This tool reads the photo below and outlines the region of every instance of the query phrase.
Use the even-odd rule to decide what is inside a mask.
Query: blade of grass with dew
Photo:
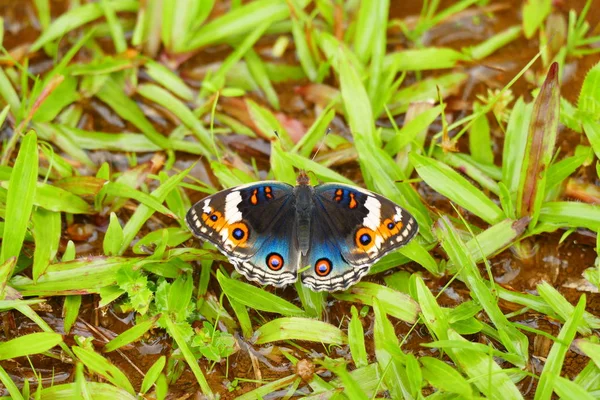
[[[125,375],[120,369],[113,365],[106,359],[94,351],[76,346],[71,348],[79,360],[91,371],[101,376],[114,385],[124,390],[133,395],[135,394],[133,387]]]
[[[410,158],[419,175],[428,185],[441,194],[447,197],[452,201],[471,212],[490,224],[495,224],[506,218],[501,209],[487,196],[459,174],[446,165],[436,160],[415,153],[411,153]]]
[[[577,327],[581,324],[586,302],[586,297],[584,293],[580,298],[572,314],[562,327],[556,341],[553,345],[548,355],[537,386],[534,399],[537,400],[549,400],[552,396],[554,386],[554,382],[558,376],[560,376],[566,354],[577,333]]]
[[[345,333],[333,325],[313,319],[296,317],[281,317],[283,318],[274,319],[263,325],[255,332],[254,344],[262,344],[285,340],[297,340],[340,345],[347,343],[347,337]]]
[[[406,112],[411,103],[422,101],[432,101],[437,102],[439,97],[438,92],[444,99],[451,95],[457,94],[462,86],[467,80],[468,74],[460,72],[456,72],[431,78],[427,78],[412,85],[401,89],[393,96],[388,105],[388,107],[393,115],[397,115]]]
[[[33,234],[35,241],[34,257],[32,269],[32,275],[35,282],[43,274],[56,255],[59,247],[61,235],[61,217],[60,213],[48,211],[38,207],[32,214]]]
[[[154,126],[150,123],[135,101],[128,97],[123,90],[124,86],[121,77],[119,82],[115,77],[111,77],[105,81],[103,86],[95,95],[99,99],[105,103],[123,119],[130,122],[135,126],[154,143],[162,149],[167,150],[172,149],[172,145],[169,140],[155,130]]]
[[[508,351],[519,358],[520,362],[517,366],[521,367],[525,366],[528,359],[528,338],[513,325],[505,316],[500,309],[498,305],[496,296],[488,286],[486,281],[482,278],[472,257],[466,250],[465,245],[456,233],[452,225],[446,217],[442,217],[442,224],[438,232],[438,236],[444,249],[454,264],[461,267],[458,272],[458,276],[470,289],[473,297],[480,303],[498,330],[502,343]]]
[[[341,300],[353,302],[358,302],[372,306],[376,298],[381,305],[385,307],[386,313],[405,322],[414,323],[416,320],[418,312],[418,304],[409,296],[404,293],[398,292],[385,286],[369,282],[360,282],[344,292],[332,294],[334,297]]]
[[[550,202],[543,204],[540,213],[540,222],[556,224],[561,227],[576,228],[586,228],[597,232],[600,228],[600,210],[596,205],[576,202],[568,202]]]
[[[152,209],[141,203],[136,209],[134,213],[123,228],[123,243],[119,251],[119,254],[123,254],[128,248],[131,243],[146,221],[151,217],[154,212]],[[193,165],[179,173],[170,177],[149,195],[154,196],[159,202],[163,202],[170,191],[175,189],[191,170]]]
[[[516,209],[518,217],[531,216],[533,227],[537,222],[545,193],[547,170],[553,155],[556,140],[559,111],[559,105],[560,93],[558,73],[559,67],[557,63],[552,63],[540,92],[534,102],[531,120],[528,131],[525,155],[521,169],[517,197]]]
[[[203,126],[201,122],[187,106],[168,91],[156,85],[150,84],[140,84],[137,89],[137,93],[149,100],[164,107],[173,113],[176,117],[180,119],[183,124],[189,128],[205,150],[203,155],[209,157],[213,148],[211,136],[207,129]]]
[[[11,257],[18,257],[20,253],[32,210],[35,196],[38,170],[38,160],[37,137],[34,131],[30,131],[23,139],[10,177],[5,209],[5,221],[0,254],[0,263],[3,263]]]
[[[365,338],[364,331],[361,320],[360,321],[356,307],[352,306],[351,311],[351,318],[348,327],[348,341],[352,358],[356,368],[366,367],[368,363],[367,353],[365,345]]]
[[[291,303],[275,295],[265,291],[252,285],[229,278],[224,275],[219,271],[217,271],[217,279],[224,293],[229,297],[247,306],[258,310],[276,313],[288,316],[304,316],[305,312]]]
[[[4,360],[35,354],[46,352],[61,343],[63,339],[61,335],[57,333],[39,332],[17,337],[17,338],[0,343],[0,360]]]
[[[97,293],[100,288],[115,284],[117,271],[122,268],[130,268],[141,259],[136,258],[114,257],[84,257],[76,260],[52,264],[47,269],[45,274],[39,277],[37,283],[22,275],[16,275],[10,280],[10,285],[17,290],[24,296],[49,296]]]
[[[261,25],[270,25],[275,22],[283,20],[289,17],[289,8],[287,4],[278,0],[259,0],[235,9],[209,22],[203,26],[196,32],[189,32],[185,45],[182,45],[181,52],[187,52],[201,48],[209,45],[226,41],[239,35],[246,35],[256,28],[256,21],[261,21]]]
[[[97,3],[88,3],[70,10],[61,15],[53,21],[50,25],[36,40],[31,46],[29,51],[34,53],[47,43],[59,38],[72,31],[104,16],[103,8]],[[122,1],[111,1],[106,4],[116,13],[121,12],[137,12],[139,6],[138,2],[131,0],[124,0]]]

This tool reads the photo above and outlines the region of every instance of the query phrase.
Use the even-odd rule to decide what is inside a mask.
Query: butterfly
[[[187,225],[196,237],[211,242],[226,256],[240,274],[263,285],[282,287],[296,282],[299,274],[303,284],[314,291],[333,291],[344,290],[359,281],[376,261],[389,252],[407,244],[418,233],[418,225],[411,214],[385,197],[363,189],[339,183],[328,183],[312,186],[307,175],[302,171],[298,177],[296,186],[276,181],[265,181],[239,186],[224,190],[203,199],[191,207],[186,216]]]

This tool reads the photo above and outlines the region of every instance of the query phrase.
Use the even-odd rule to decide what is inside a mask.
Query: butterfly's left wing
[[[293,187],[281,182],[267,181],[227,189],[205,198],[191,207],[186,216],[187,225],[195,236],[213,243],[221,252],[227,256],[238,272],[250,280],[279,287],[287,285],[297,280],[297,252],[292,243],[295,213],[293,197]]]
[[[316,186],[314,194],[314,205],[311,223],[311,239],[310,250],[301,261],[301,268],[308,267],[301,275],[302,283],[316,291],[331,291],[344,290],[362,278],[376,261],[386,254],[408,243],[418,233],[418,226],[412,215],[388,199],[369,191],[346,185],[336,183]]]

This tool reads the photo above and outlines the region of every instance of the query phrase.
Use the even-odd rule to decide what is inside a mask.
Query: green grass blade
[[[258,344],[262,344],[285,340],[295,340],[310,341],[320,343],[341,345],[347,343],[347,337],[341,330],[333,325],[320,321],[306,318],[292,317],[283,317],[268,322],[260,327],[255,333],[255,338],[254,343]]]
[[[555,224],[560,227],[575,228],[587,228],[593,231],[600,231],[600,210],[596,205],[576,202],[550,202],[543,204],[540,213],[540,222]]]
[[[34,131],[30,131],[22,140],[20,149],[11,174],[6,202],[5,215],[5,221],[0,256],[0,263],[3,263],[11,257],[18,257],[22,247],[31,213],[35,196],[38,170],[38,160],[37,137]]]
[[[73,347],[72,350],[82,363],[91,371],[100,375],[116,386],[125,390],[131,394],[135,394],[133,387],[124,373],[120,369],[113,365],[105,358],[93,351],[85,348],[77,347]]]
[[[168,316],[163,319],[165,323],[167,331],[176,343],[197,380],[201,389],[202,393],[210,399],[215,399],[214,395],[206,379],[186,341],[184,335],[181,331],[178,324],[177,324]]]
[[[53,21],[49,27],[37,39],[30,47],[30,52],[34,52],[38,50],[47,43],[59,38],[71,31],[102,17],[104,13],[101,6],[97,3],[89,3],[78,7],[74,8],[66,12]],[[114,12],[137,12],[139,5],[138,1],[128,0],[114,1],[107,2],[107,6]]]
[[[446,217],[442,217],[442,226],[438,232],[442,246],[454,264],[460,267],[458,274],[460,278],[470,289],[473,297],[480,303],[498,330],[502,343],[510,353],[512,353],[520,358],[520,362],[517,366],[521,367],[525,365],[528,358],[528,338],[514,326],[505,316],[499,308],[496,297],[488,285],[486,281],[483,280],[471,255],[466,251],[465,246]]]
[[[217,271],[217,278],[222,289],[227,296],[247,306],[258,310],[271,312],[289,316],[304,316],[305,312],[291,303],[275,295],[249,284],[228,278],[219,271]]]
[[[352,316],[348,328],[348,339],[351,355],[357,369],[368,365],[368,361],[365,343],[364,330],[356,308],[352,305],[351,312]]]
[[[140,393],[145,394],[158,379],[166,364],[166,357],[163,355],[161,355],[148,370],[145,375],[140,389]]]
[[[66,296],[63,306],[64,322],[64,329],[65,335],[69,333],[77,318],[79,314],[82,298],[80,295],[74,295],[72,296]]]
[[[0,360],[4,360],[35,354],[42,353],[51,349],[63,341],[62,336],[57,333],[39,332],[18,337],[0,344]]]
[[[153,328],[160,315],[135,324],[134,326],[121,333],[116,337],[107,343],[104,348],[104,352],[110,352],[131,343],[135,341],[141,337],[148,331]]]
[[[279,0],[258,0],[235,9],[211,21],[203,26],[197,31],[188,33],[187,43],[181,48],[181,52],[186,52],[194,50],[216,43],[221,43],[239,35],[246,35],[257,27],[256,21],[260,21],[261,25],[266,26],[285,19],[289,17],[289,9],[287,4]]]
[[[53,212],[38,208],[32,213],[33,235],[35,240],[34,259],[32,273],[35,282],[45,271],[56,255],[59,247],[61,234],[61,215],[57,212]]]
[[[500,208],[482,192],[475,187],[463,177],[446,165],[436,160],[414,153],[410,156],[412,162],[421,178],[434,189],[454,202],[491,224],[499,222],[506,217]]]
[[[585,295],[582,295],[572,315],[565,323],[561,329],[556,341],[553,345],[548,355],[537,386],[534,399],[537,400],[549,400],[552,396],[553,391],[556,378],[560,376],[566,354],[569,348],[569,344],[573,341],[577,332],[577,328],[581,323],[583,315],[585,309],[586,299]]]
[[[418,306],[411,297],[403,293],[396,291],[385,286],[369,282],[360,282],[344,292],[333,294],[336,298],[347,301],[358,302],[372,306],[376,298],[381,305],[385,307],[386,313],[406,322],[412,323],[416,322],[417,314],[419,310]]]

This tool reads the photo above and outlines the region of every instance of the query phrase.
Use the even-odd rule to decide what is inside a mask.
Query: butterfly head
[[[301,170],[298,175],[297,180],[297,185],[310,185],[310,179],[306,172],[303,170]]]

